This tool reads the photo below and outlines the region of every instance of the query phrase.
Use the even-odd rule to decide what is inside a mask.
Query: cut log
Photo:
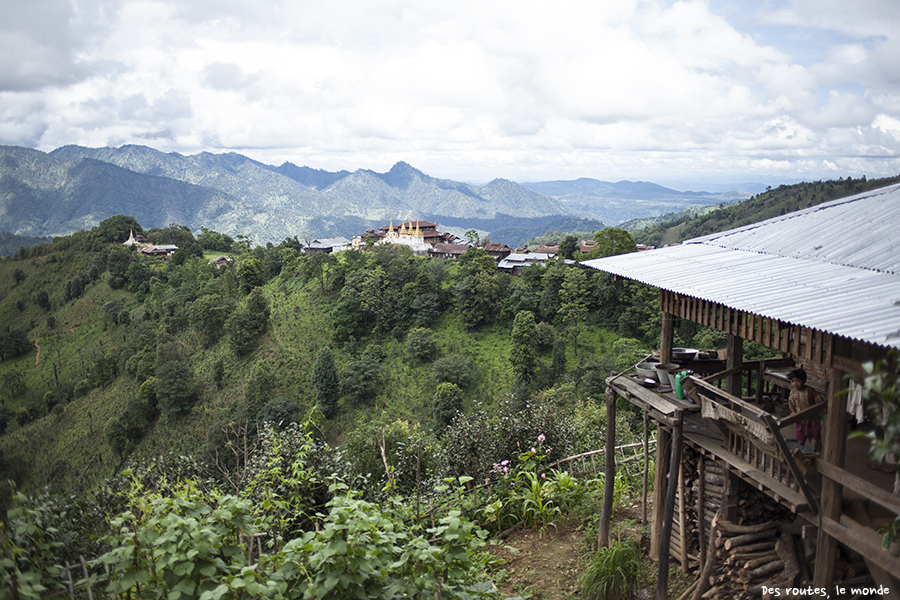
[[[784,566],[781,560],[777,559],[751,570],[739,572],[738,579],[743,583],[748,583],[754,580],[783,570]]]
[[[726,540],[724,545],[727,550],[748,544],[749,543],[776,536],[777,530],[773,528],[768,530],[740,535]]]
[[[780,555],[777,553],[772,553],[750,560],[744,563],[743,568],[749,570],[754,569],[762,565],[770,563],[773,560],[780,558]]]
[[[720,523],[720,531],[732,534],[743,534],[754,533],[776,529],[776,524],[771,522],[764,523],[756,525],[751,525],[747,526],[734,524],[727,522]]]
[[[736,553],[764,552],[775,548],[775,540],[770,539],[752,544],[744,545],[736,548],[731,552]]]
[[[792,535],[784,531],[775,545],[776,552],[784,567],[784,571],[777,579],[778,583],[784,584],[787,587],[791,587],[795,584],[800,572],[800,568],[798,558],[795,551],[795,547]]]
[[[719,586],[711,588],[701,596],[704,599],[708,599],[716,597],[719,593],[721,589]]]

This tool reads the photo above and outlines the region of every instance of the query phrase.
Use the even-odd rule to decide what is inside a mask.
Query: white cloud
[[[49,149],[68,143],[92,145],[147,143],[166,151],[235,150],[272,163],[290,160],[324,168],[385,168],[402,159],[437,176],[464,178],[593,176],[652,179],[690,168],[721,174],[764,169],[803,176],[826,168],[826,161],[843,170],[860,165],[860,155],[900,156],[896,130],[886,125],[900,120],[900,75],[894,66],[900,37],[886,23],[897,22],[896,2],[864,0],[849,11],[844,1],[785,0],[749,13],[742,4],[696,0],[567,1],[551,4],[537,0],[441,3],[401,0],[304,3],[287,0],[195,0],[187,4],[170,0],[40,0],[40,4],[15,3],[13,18],[0,25],[0,141]],[[873,168],[896,172],[897,159],[878,159]]]

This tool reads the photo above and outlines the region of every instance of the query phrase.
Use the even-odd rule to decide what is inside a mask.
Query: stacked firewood
[[[795,526],[790,523],[771,521],[754,525],[735,525],[726,521],[719,521],[715,537],[715,568],[709,578],[709,590],[701,597],[738,598],[743,597],[750,598],[762,595],[763,587],[774,588],[793,587],[801,581],[808,581],[810,577],[809,568],[797,538],[794,534]]]

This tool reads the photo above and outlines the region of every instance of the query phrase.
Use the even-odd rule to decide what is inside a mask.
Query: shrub
[[[440,383],[436,388],[433,399],[433,415],[438,427],[442,429],[450,424],[457,414],[463,412],[463,400],[462,391],[455,383]]]
[[[412,330],[408,333],[405,348],[407,354],[413,359],[420,362],[428,362],[433,361],[437,353],[437,345],[431,329],[419,327]]]
[[[474,381],[476,372],[476,366],[474,362],[471,358],[458,354],[451,354],[434,362],[432,370],[436,380],[440,383],[446,382],[456,384],[460,389],[465,389],[471,386]]]
[[[630,539],[615,542],[608,548],[603,548],[597,552],[581,577],[582,590],[587,598],[591,600],[611,600],[628,599],[634,596],[639,580],[641,566],[640,557],[640,550],[637,544]]]

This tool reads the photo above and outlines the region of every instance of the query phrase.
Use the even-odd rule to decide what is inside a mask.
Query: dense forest
[[[543,530],[565,517],[595,523],[604,478],[578,479],[548,466],[561,458],[600,448],[605,441],[604,379],[631,366],[658,344],[660,321],[656,289],[555,260],[513,276],[498,271],[494,259],[473,247],[458,262],[414,256],[405,247],[377,246],[366,251],[306,254],[296,237],[262,247],[206,229],[197,235],[180,225],[145,230],[131,217],[117,215],[94,228],[25,249],[0,262],[0,486],[2,524],[0,570],[14,597],[53,597],[65,590],[64,564],[87,560],[89,578],[109,594],[178,598],[265,597],[395,597],[402,594],[470,598],[495,594],[490,555],[483,551],[483,539],[518,524]],[[575,250],[576,235],[563,238],[565,253],[579,259],[636,251],[635,236],[612,227],[594,235],[599,247],[586,256]],[[676,327],[676,345],[719,349],[725,341],[722,333],[682,321]],[[132,232],[180,248],[164,262],[121,244]],[[616,419],[616,443],[638,440],[642,419],[624,404]],[[732,223],[721,217],[675,224],[681,233]],[[625,468],[614,484],[620,500],[636,489]],[[775,190],[758,197],[759,210],[771,210]],[[748,342],[745,357],[766,351]],[[223,255],[234,259],[218,268],[211,260]],[[623,540],[622,551],[637,551]]]

